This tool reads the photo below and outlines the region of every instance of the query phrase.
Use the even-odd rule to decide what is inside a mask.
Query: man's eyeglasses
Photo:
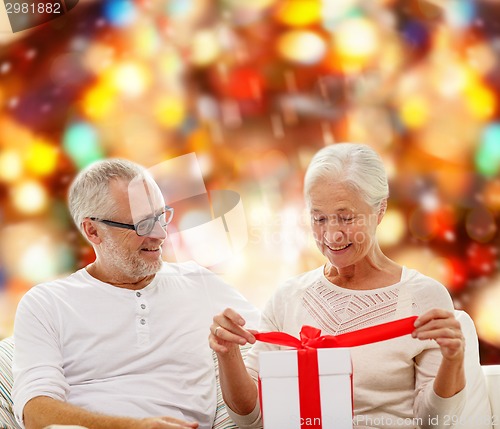
[[[152,231],[154,227],[157,220],[164,229],[171,221],[173,217],[174,212],[173,208],[169,206],[165,206],[163,212],[155,216],[143,219],[135,224],[129,224],[91,217],[89,218],[93,221],[98,221],[110,226],[121,228],[130,229],[134,230],[138,236],[143,236],[147,235]]]

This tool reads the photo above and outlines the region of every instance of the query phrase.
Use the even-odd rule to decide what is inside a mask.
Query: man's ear
[[[89,218],[85,218],[82,222],[82,230],[84,235],[90,243],[95,244],[99,244],[103,241],[102,240],[96,227],[94,221],[91,221]]]
[[[387,208],[387,198],[385,198],[385,199],[381,201],[378,213],[377,224],[380,224],[386,212]]]

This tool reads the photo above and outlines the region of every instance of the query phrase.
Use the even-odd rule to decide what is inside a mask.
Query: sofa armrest
[[[12,337],[9,337],[0,341],[0,428],[15,429],[20,429],[20,428],[16,421],[12,411],[12,401],[11,392],[13,383],[12,368],[12,363],[14,348],[14,342]]]
[[[482,367],[483,373],[485,376],[492,412],[493,423],[493,427],[500,428],[500,365],[483,365]]]
[[[217,405],[216,414],[213,425],[212,429],[239,429],[229,416],[226,409],[226,406],[222,398],[222,393],[220,388],[220,384],[218,366],[218,361],[215,352],[212,352],[213,356],[216,374],[217,396]],[[252,345],[248,344],[243,346],[240,346],[240,350],[244,360],[248,351]]]

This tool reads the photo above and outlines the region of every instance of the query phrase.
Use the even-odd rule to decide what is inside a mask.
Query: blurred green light
[[[465,28],[470,25],[476,16],[476,6],[474,2],[470,0],[453,0],[447,5],[446,10],[448,23],[453,27],[460,28]]]
[[[192,14],[196,6],[192,0],[172,0],[167,3],[167,16],[175,18],[179,18],[188,17],[190,13]]]
[[[477,170],[486,177],[495,176],[500,170],[500,123],[492,123],[484,129],[480,145],[476,153],[475,161]]]
[[[93,162],[103,158],[103,154],[98,140],[98,136],[93,126],[90,124],[83,122],[78,122],[72,124],[67,128],[63,137],[63,147],[65,151],[71,158],[77,166],[81,169]]]

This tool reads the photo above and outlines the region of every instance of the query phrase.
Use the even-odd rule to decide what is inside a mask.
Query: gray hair
[[[107,218],[116,214],[116,209],[112,198],[109,191],[109,187],[111,180],[122,180],[130,182],[136,177],[145,175],[146,171],[144,167],[127,160],[119,159],[107,159],[93,163],[79,173],[75,178],[70,187],[68,199],[69,210],[75,224],[80,230],[84,218],[89,217]]]
[[[378,154],[369,145],[352,143],[337,143],[323,148],[316,153],[312,159],[305,174],[304,185],[304,193],[307,199],[312,186],[316,181],[337,182],[350,186],[360,193],[365,202],[377,210],[384,204],[389,194],[388,180],[384,165]]]

